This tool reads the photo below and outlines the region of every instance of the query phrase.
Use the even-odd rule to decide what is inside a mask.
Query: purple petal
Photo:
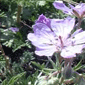
[[[28,38],[32,43],[33,45],[41,49],[48,49],[52,46],[54,46],[52,42],[51,42],[49,38],[44,38],[44,36],[39,36],[41,37],[36,36],[32,33],[29,33],[27,37],[28,37]]]
[[[51,46],[49,49],[42,49],[36,48],[35,54],[36,54],[40,56],[52,56],[55,51],[56,51],[56,47],[55,46]]]
[[[19,29],[15,27],[12,27],[8,29],[12,30],[11,31],[15,33],[19,31]]]
[[[43,23],[47,25],[49,27],[50,27],[50,23],[51,19],[47,18],[42,14],[41,14],[36,22],[37,23]]]
[[[72,14],[72,10],[67,7],[63,2],[64,1],[55,1],[53,4],[56,9],[59,9],[63,11],[64,13],[72,15],[70,14]]]
[[[50,28],[48,28],[48,26],[46,26],[45,24],[42,25],[42,23],[38,23],[35,25],[35,30],[34,33],[29,33],[27,37],[30,40],[34,46],[38,47],[38,48],[46,49],[46,48],[48,48],[51,46],[55,43],[55,37],[54,37],[54,33],[50,30]],[[39,29],[39,25],[41,28]],[[38,27],[37,26],[38,26]],[[36,28],[37,27],[37,28]]]
[[[67,38],[70,33],[71,32],[73,28],[75,23],[75,19],[74,18],[70,18],[68,16],[65,20],[61,20],[57,21],[52,20],[51,23],[52,30],[54,31],[57,36],[62,36],[63,38]]]
[[[76,7],[72,9],[76,11],[75,12],[77,12],[79,16],[79,17],[83,17],[84,14],[85,16],[85,3],[80,3],[79,5],[75,6]],[[75,14],[76,13],[74,13],[74,14]]]
[[[83,30],[82,29],[78,29],[70,36],[73,37],[77,34],[81,32],[83,32]]]
[[[37,23],[33,26],[34,32],[34,33],[37,37],[41,38],[40,37],[51,40],[54,40],[54,34],[48,26],[42,23]]]
[[[76,8],[72,5],[70,4],[68,5],[72,8],[70,9]]]
[[[81,44],[85,43],[85,31],[82,32],[78,33],[74,36],[73,40],[74,42],[74,44]]]
[[[76,57],[76,54],[81,53],[83,48],[83,45],[78,45],[74,46],[69,46],[62,50],[61,55],[61,56],[65,58],[69,58]],[[75,49],[76,49],[76,50],[75,51]]]
[[[34,33],[39,34],[39,32],[37,32],[42,30],[43,31],[51,32],[51,29],[46,25],[42,23],[37,23],[34,25],[33,26]]]

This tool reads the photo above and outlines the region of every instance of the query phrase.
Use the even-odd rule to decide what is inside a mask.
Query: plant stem
[[[73,79],[68,79],[70,80],[64,80],[64,84],[67,85],[65,84],[70,84],[74,83]]]
[[[10,68],[9,57],[5,55],[5,53],[1,44],[0,42],[0,49],[2,53],[3,57],[4,56],[6,63],[5,67],[6,65],[6,70],[9,69],[11,73],[12,71]]]
[[[69,64],[70,67],[73,60],[73,58],[65,58],[65,60],[64,58],[65,62],[64,66],[67,66]]]
[[[78,18],[78,21],[77,28],[80,29],[81,21],[82,23],[82,18]]]
[[[52,75],[46,77],[45,80],[47,80],[56,75],[62,72],[60,71],[56,71],[52,73]]]
[[[20,5],[18,5],[17,17],[17,23],[20,24],[21,18],[20,17],[22,9],[22,6]]]
[[[32,29],[33,28],[25,23],[26,22],[21,21],[19,22],[24,23],[22,24],[28,27],[28,28]]]

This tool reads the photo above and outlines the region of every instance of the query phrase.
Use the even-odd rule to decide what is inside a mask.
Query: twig
[[[71,80],[64,80],[64,84],[70,84],[74,83],[73,79],[69,79]]]
[[[61,73],[61,71],[57,71],[53,72],[51,76],[47,76],[45,79],[45,80],[49,79],[53,76],[58,75],[56,74]]]
[[[82,20],[81,18],[78,18],[78,27],[77,25],[78,29],[80,29],[80,27]]]
[[[22,21],[19,21],[29,28],[31,29],[33,28]]]
[[[0,49],[2,53],[3,57],[4,56],[6,63],[6,69],[9,69],[11,73],[12,71],[10,68],[9,57],[5,55],[5,53],[1,44],[1,41],[0,43]]]
[[[20,5],[18,5],[17,16],[17,23],[21,24],[20,23],[21,19],[20,17],[22,9],[22,6]]]

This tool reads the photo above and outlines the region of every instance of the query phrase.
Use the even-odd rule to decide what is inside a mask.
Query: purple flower
[[[81,18],[85,16],[85,3],[80,3],[80,4],[75,6],[75,8],[73,5],[69,4],[70,8],[67,7],[63,2],[64,1],[55,1],[53,4],[56,9],[60,9],[61,10],[65,13],[71,15],[73,14],[79,18]]]
[[[81,53],[83,48],[85,47],[84,44],[85,46],[84,42],[85,44],[85,31],[84,31],[81,29],[76,30],[72,35],[71,32],[73,29],[75,23],[75,19],[73,18],[71,18],[69,17],[63,20],[64,19],[50,19],[49,27],[47,24],[46,25],[47,21],[44,23],[45,22],[40,23],[42,22],[40,21],[44,21],[42,20],[46,18],[46,19],[48,19],[44,16],[44,15],[41,17],[41,15],[39,16],[42,18],[43,16],[45,17],[45,18],[44,18],[35,24],[33,27],[34,31],[34,33],[29,33],[27,37],[28,37],[28,38],[36,48],[36,49],[35,53],[40,56],[51,56],[56,52],[60,52],[60,55],[65,58],[69,58],[76,57],[76,54]]]
[[[12,30],[11,31],[15,33],[19,31],[19,29],[15,27],[12,27],[8,29]]]
[[[50,21],[52,21],[48,18],[47,18],[42,14],[41,14],[36,22],[37,23],[43,23],[46,24],[49,28],[50,26]]]

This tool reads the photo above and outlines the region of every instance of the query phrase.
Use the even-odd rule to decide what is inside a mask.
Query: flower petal
[[[59,9],[63,11],[64,13],[72,15],[70,14],[72,14],[72,10],[70,9],[66,6],[65,5],[63,2],[64,1],[55,1],[53,4],[56,9]]]
[[[42,14],[41,14],[36,22],[37,23],[41,23],[45,24],[49,27],[50,27],[50,23],[51,19],[47,18]]]
[[[76,57],[76,54],[81,53],[83,48],[83,45],[78,45],[74,46],[69,46],[62,50],[61,55],[61,56],[65,58],[69,58]]]
[[[78,29],[70,36],[73,37],[77,34],[83,31],[82,29]]]
[[[72,10],[74,7],[74,6],[70,4],[69,5],[71,8]]]
[[[8,29],[15,33],[19,31],[19,28],[13,27],[12,27]]]
[[[42,23],[37,23],[33,26],[34,32],[34,33],[37,37],[41,38],[40,37],[46,38],[44,39],[54,40],[54,35],[55,35],[53,31],[52,33],[52,30],[46,25]]]
[[[84,17],[82,16],[85,15],[85,3],[81,3],[79,4],[72,9],[75,11],[74,14],[77,13],[75,14],[79,15],[80,18]]]
[[[39,48],[44,48],[45,49],[47,45],[47,47],[48,49],[48,46],[53,45],[53,43],[50,39],[50,37],[49,39],[46,35],[42,36],[41,35],[39,36],[34,35],[36,34],[30,33],[29,33],[27,37],[28,37],[28,38],[32,43],[33,45]],[[46,36],[47,38],[44,37]]]
[[[55,46],[51,46],[49,49],[42,49],[36,48],[35,54],[36,54],[40,56],[52,56],[55,51],[56,51],[56,47]]]
[[[81,32],[75,35],[73,39],[75,45],[76,44],[81,44],[85,43],[85,31],[84,31],[82,32]]]
[[[34,33],[39,34],[39,31],[44,31],[51,32],[51,29],[46,25],[42,23],[35,23],[37,24],[33,25],[33,29]]]
[[[51,25],[52,29],[55,33],[57,36],[62,36],[63,38],[67,38],[70,33],[71,32],[73,28],[75,23],[75,19],[73,18],[68,17],[64,20],[58,20],[60,21],[51,20]]]
[[[47,28],[49,27],[44,24],[42,26],[42,23],[38,23],[35,25],[35,29],[34,33],[29,33],[27,37],[32,43],[33,45],[39,48],[44,49],[51,47],[49,46],[55,45],[56,41],[54,35],[54,33],[49,29],[51,28]],[[41,28],[39,28],[40,25]],[[37,27],[37,28],[36,29],[36,27]]]

